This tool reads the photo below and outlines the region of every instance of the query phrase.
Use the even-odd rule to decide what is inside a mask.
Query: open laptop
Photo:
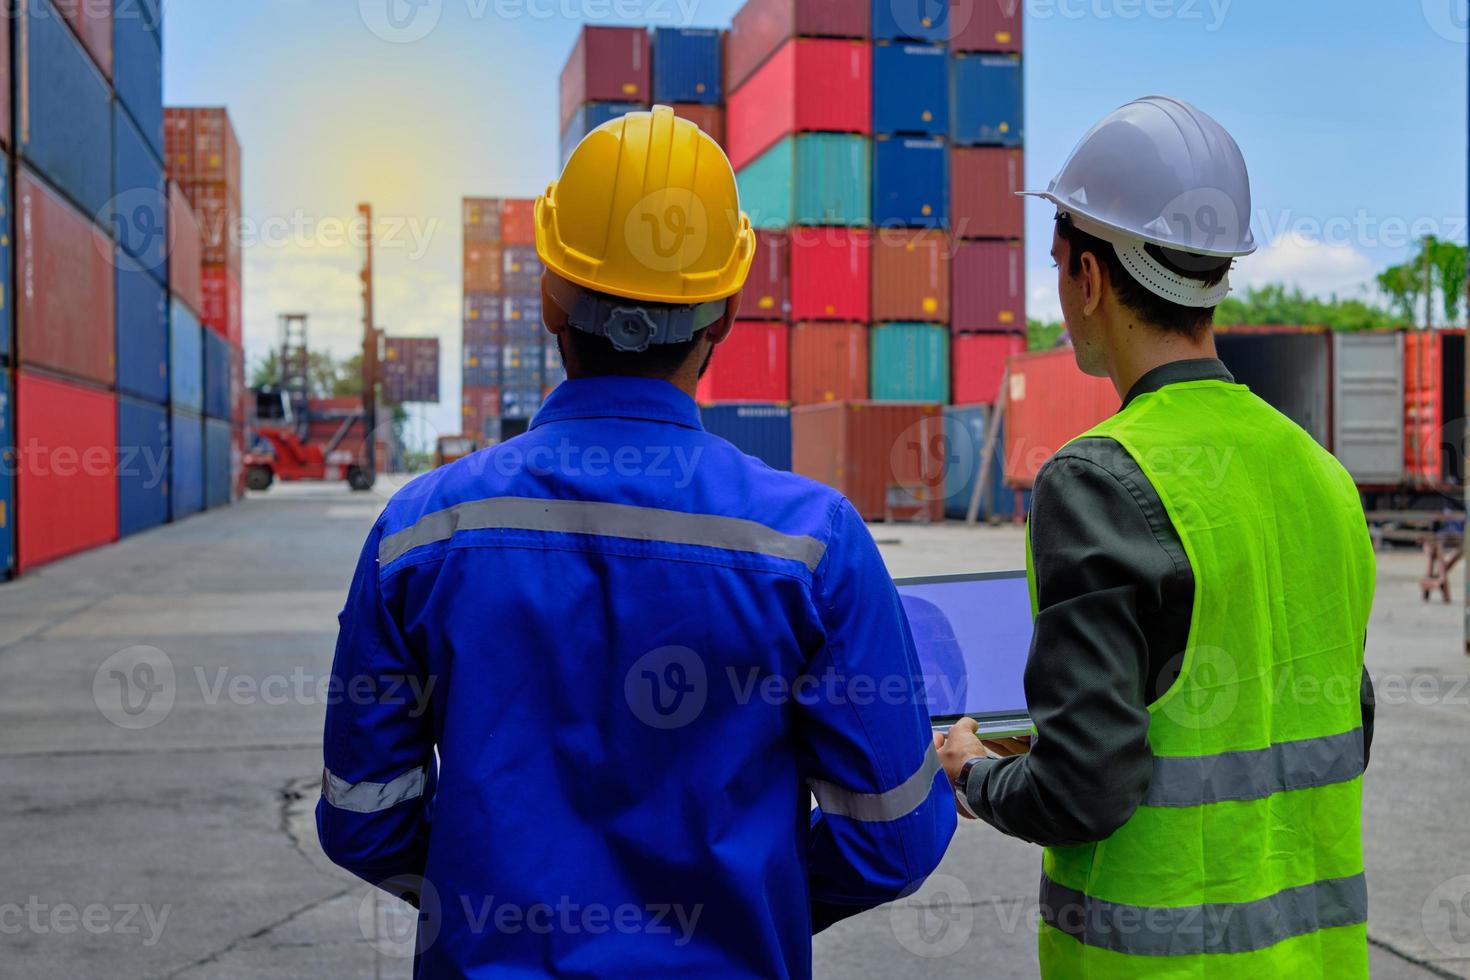
[[[981,736],[997,738],[1031,734],[1032,730],[1024,693],[1023,676],[1033,631],[1028,585],[1024,571],[1011,571],[895,580],[915,640],[932,727],[943,731],[964,715],[976,719]]]

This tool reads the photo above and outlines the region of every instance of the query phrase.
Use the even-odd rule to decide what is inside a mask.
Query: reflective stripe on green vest
[[[1362,736],[1359,694],[1365,632],[1374,588],[1375,562],[1356,488],[1342,467],[1303,431],[1241,386],[1215,380],[1172,385],[1142,396],[1084,436],[1114,439],[1134,459],[1156,490],[1191,562],[1195,587],[1190,635],[1177,680],[1149,709],[1154,771],[1146,799],[1126,824],[1100,844],[1046,849],[1039,959],[1043,976],[1061,978],[1367,977],[1366,900],[1360,828]]]

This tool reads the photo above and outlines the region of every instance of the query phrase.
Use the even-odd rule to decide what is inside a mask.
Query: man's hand
[[[934,742],[941,762],[952,785],[957,779],[965,762],[972,758],[988,756],[985,745],[977,735],[977,721],[966,716],[954,724],[946,733],[934,732]]]

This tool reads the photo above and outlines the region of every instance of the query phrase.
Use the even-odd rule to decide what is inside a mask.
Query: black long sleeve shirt
[[[1147,706],[1166,692],[1177,676],[1190,633],[1194,578],[1180,538],[1151,483],[1128,453],[1113,439],[1088,438],[1070,444],[1050,460],[1036,477],[1031,514],[1031,545],[1039,608],[1024,681],[1028,704],[1038,735],[1028,755],[977,763],[967,779],[967,800],[976,814],[1006,834],[1051,847],[1104,840],[1125,823],[1144,798],[1153,771]],[[1148,373],[1131,389],[1124,406],[1141,394],[1189,380],[1234,380],[1219,359],[1172,362]],[[1365,763],[1373,726],[1373,692],[1366,669],[1362,679]]]

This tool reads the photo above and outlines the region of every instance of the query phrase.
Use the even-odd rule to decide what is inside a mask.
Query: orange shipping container
[[[872,294],[872,317],[875,322],[894,321],[922,321],[948,323],[950,315],[950,255],[948,235],[941,231],[889,228],[877,230],[873,235]]]
[[[1009,360],[1010,373],[1005,421],[1005,477],[1008,484],[1021,489],[1030,489],[1042,465],[1064,445],[1118,411],[1120,400],[1109,379],[1086,376],[1077,366],[1072,347],[1015,356]]]
[[[464,287],[466,292],[499,292],[501,288],[502,274],[502,257],[500,245],[466,243],[464,251]]]
[[[953,339],[953,400],[956,405],[993,404],[1000,391],[1000,386],[1009,358],[1026,351],[1026,339],[1023,335],[1004,333],[957,334]]]
[[[505,199],[501,202],[500,215],[500,228],[501,244],[510,245],[535,245],[534,199]]]
[[[198,316],[203,313],[202,279],[202,245],[201,232],[191,206],[177,183],[169,182],[169,234],[170,238],[169,271],[169,287],[173,295],[181,300]]]
[[[165,109],[165,132],[166,164],[169,178],[186,184],[192,182],[210,182],[224,184],[228,194],[238,206],[241,192],[241,150],[227,110],[220,108],[187,108],[173,107]]]
[[[946,456],[942,408],[936,405],[903,403],[837,402],[792,408],[793,471],[832,487],[847,496],[863,520],[871,521],[902,517],[938,521],[943,520]]]
[[[811,322],[795,325],[791,335],[791,401],[793,405],[817,404],[834,401],[863,401],[869,397],[869,374],[868,329],[862,323]]]
[[[704,132],[712,137],[723,147],[724,139],[723,111],[720,106],[700,103],[676,103],[671,106],[677,116],[693,122]]]

